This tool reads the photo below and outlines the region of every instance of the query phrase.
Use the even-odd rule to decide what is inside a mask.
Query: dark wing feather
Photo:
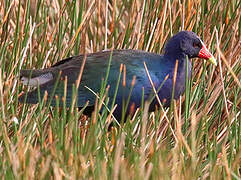
[[[124,87],[120,84],[116,101],[116,102],[121,104],[123,96],[127,98],[130,89],[133,76],[136,76],[136,82],[132,94],[131,99],[136,105],[140,105],[142,93],[142,87],[145,87],[145,99],[151,93],[152,89],[149,81],[146,75],[143,63],[145,61],[148,67],[152,66],[151,76],[154,82],[157,86],[165,78],[165,74],[160,72],[161,56],[154,54],[140,51],[126,50],[119,51],[113,51],[112,58],[108,80],[107,82],[110,87],[108,94],[111,102],[116,88],[120,65],[125,63],[126,67],[126,86]],[[95,53],[87,55],[86,63],[78,90],[77,106],[81,107],[85,105],[88,100],[90,105],[94,105],[96,97],[86,86],[96,93],[100,92],[101,80],[105,78],[106,73],[111,52],[107,51],[105,52]],[[70,107],[72,100],[73,85],[78,78],[83,57],[82,55],[63,60],[57,63],[50,68],[45,70],[51,72],[54,76],[54,80],[40,86],[39,89],[41,98],[43,98],[46,90],[49,96],[53,93],[57,77],[61,70],[60,80],[57,85],[54,93],[54,97],[57,95],[61,100],[64,95],[64,78],[67,77],[67,88],[66,105]],[[38,103],[38,88],[28,93],[26,103]],[[51,106],[56,104],[55,98],[52,98]],[[24,95],[19,99],[23,101]],[[149,59],[153,59],[150,62]]]

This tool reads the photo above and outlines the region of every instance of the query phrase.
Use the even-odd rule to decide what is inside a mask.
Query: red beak
[[[198,55],[199,58],[201,58],[205,59],[209,61],[216,66],[217,65],[217,61],[216,60],[213,56],[208,50],[205,46],[206,45],[203,45]]]
[[[211,54],[206,48],[207,47],[203,46],[202,47],[199,53],[198,57],[201,58],[208,60],[212,55]]]

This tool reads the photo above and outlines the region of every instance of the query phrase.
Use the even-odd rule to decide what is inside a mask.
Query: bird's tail
[[[50,71],[42,70],[21,70],[20,73],[20,80],[23,84],[24,85],[35,87],[39,87],[49,82],[54,78],[52,73]],[[34,104],[38,103],[38,95],[37,97],[38,92],[38,88],[34,88],[36,89],[32,91],[27,93],[22,94],[19,98],[18,97],[19,102],[26,103]],[[43,94],[42,91],[40,95],[42,98]]]
[[[52,80],[53,80],[53,74],[50,72],[49,72],[42,70],[21,70],[20,73],[20,79],[23,84],[24,85],[31,86],[35,86],[35,87],[46,83]]]

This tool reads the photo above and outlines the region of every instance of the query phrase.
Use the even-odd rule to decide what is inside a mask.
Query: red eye
[[[195,48],[199,47],[197,43],[193,43],[193,47]]]

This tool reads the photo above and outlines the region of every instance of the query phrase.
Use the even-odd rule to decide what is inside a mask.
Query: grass
[[[0,176],[5,179],[105,179],[241,179],[240,161],[241,157],[240,147],[241,137],[241,88],[240,84],[241,74],[240,48],[241,26],[241,0],[218,1],[220,0],[186,1],[152,0],[134,1],[121,0],[105,1],[59,1],[42,0],[8,1],[0,1],[0,133]],[[147,112],[148,103],[144,102],[136,116],[125,123],[108,130],[108,125],[112,119],[108,114],[107,110],[100,113],[98,107],[91,118],[87,119],[76,109],[69,110],[65,107],[60,110],[56,108],[46,108],[43,103],[38,105],[27,105],[18,103],[18,96],[25,90],[18,80],[20,69],[48,67],[63,58],[74,55],[99,51],[108,48],[119,49],[123,48],[140,49],[152,52],[161,53],[165,42],[171,35],[183,29],[195,31],[203,40],[218,60],[219,64],[215,67],[204,61],[198,59],[193,61],[193,69],[192,80],[186,83],[187,87],[185,94],[173,104],[173,111],[164,108],[152,113]],[[96,103],[99,107],[108,102],[104,89]]]

